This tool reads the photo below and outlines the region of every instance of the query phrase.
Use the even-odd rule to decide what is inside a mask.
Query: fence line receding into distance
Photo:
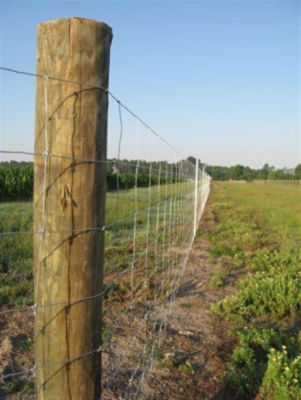
[[[210,189],[210,178],[203,169],[189,161],[139,117],[105,88],[88,83],[19,71],[1,67],[7,73],[35,76],[44,100],[42,129],[43,147],[40,151],[5,150],[1,148],[1,153],[33,156],[38,167],[40,188],[35,188],[34,207],[40,207],[40,219],[36,220],[33,229],[26,231],[9,230],[0,233],[0,240],[6,241],[9,246],[15,246],[22,237],[28,236],[38,243],[35,253],[35,293],[31,303],[19,306],[8,302],[1,305],[0,317],[5,327],[16,326],[15,319],[20,321],[20,335],[24,325],[32,325],[33,318],[44,319],[44,325],[36,325],[35,332],[31,332],[33,341],[43,341],[45,332],[52,336],[48,343],[51,362],[29,352],[31,358],[18,362],[16,355],[22,359],[19,348],[14,354],[14,363],[5,363],[1,370],[4,391],[13,382],[24,398],[42,398],[40,393],[51,389],[52,380],[59,376],[68,383],[76,369],[72,370],[73,365],[85,364],[90,357],[101,362],[102,399],[123,398],[130,399],[141,398],[147,389],[147,383],[156,365],[156,360],[172,310],[173,303],[182,278],[198,224],[203,212]],[[115,153],[115,157],[96,159],[94,150],[88,157],[83,157],[82,147],[85,143],[63,143],[62,153],[54,152],[51,136],[57,127],[63,131],[64,125],[78,118],[77,102],[84,103],[92,94],[81,90],[86,87],[101,90],[101,96],[110,97],[116,105],[116,116],[109,130],[108,138],[111,154]],[[82,211],[83,219],[77,219],[79,210],[82,206],[81,199],[74,197],[74,188],[65,185],[65,173],[75,186],[79,183],[75,181],[79,169],[85,168],[85,175],[93,175],[94,185],[104,185],[96,179],[100,174],[97,165],[104,169],[107,180],[105,223],[97,225],[87,225],[89,209]],[[92,254],[86,255],[84,246],[91,240],[105,235],[104,268],[92,277],[100,283],[82,290],[78,289],[86,279],[85,275],[89,262],[94,262]],[[93,305],[93,312],[100,314],[100,319],[95,321],[96,326],[102,319],[101,340],[95,341],[93,329],[93,317],[85,304]],[[54,109],[54,92],[69,92],[73,102]],[[79,347],[75,336],[84,323],[90,325],[86,336]],[[81,271],[77,270],[76,280],[72,274],[74,242]],[[41,292],[41,282],[45,285],[45,278],[50,279],[52,295],[47,298]],[[58,352],[60,335],[53,329],[62,329],[66,343],[66,353]],[[60,187],[58,203],[61,209],[51,206],[53,187]],[[130,150],[135,156],[131,162],[122,158],[123,149]],[[73,224],[65,227],[63,214],[69,212]],[[66,256],[67,264],[61,264],[61,249],[70,251]],[[85,182],[81,182],[82,197],[89,197],[91,193],[85,190]],[[96,203],[90,204],[95,215],[102,206]],[[66,281],[61,281],[56,278],[60,272],[66,274]],[[66,283],[66,287],[60,287],[60,281]],[[76,293],[85,293],[76,298]],[[70,394],[74,388],[69,385]],[[78,352],[78,348],[86,350]]]

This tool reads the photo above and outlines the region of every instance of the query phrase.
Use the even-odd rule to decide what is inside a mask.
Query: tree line
[[[288,168],[277,169],[269,164],[265,164],[261,169],[253,169],[247,166],[237,165],[229,167],[217,166],[207,166],[206,170],[211,176],[213,180],[219,180],[223,181],[232,180],[244,180],[248,181],[261,180],[297,180],[301,179],[301,164],[297,165],[295,169],[286,169]]]
[[[211,176],[213,180],[221,181],[234,180],[243,180],[247,181],[262,180],[301,180],[301,163],[292,169],[285,168],[277,169],[273,166],[271,166],[267,163],[260,169],[253,169],[249,167],[238,164],[230,167],[210,165],[205,165],[199,160],[200,169],[205,166],[207,173]],[[196,159],[193,157],[188,157],[188,160],[195,165]]]
[[[150,162],[139,160],[139,169],[136,177],[136,172],[137,160],[108,160],[107,165],[107,189],[112,191],[118,188],[127,190],[133,188],[137,182],[137,187],[146,187],[150,185],[157,185],[160,179],[160,184],[168,184],[179,180],[178,174],[179,168],[183,168],[183,160],[176,163],[168,163],[167,161],[151,162],[152,171],[149,175]],[[12,161],[8,162],[0,162],[0,201],[4,201],[31,200],[33,195],[33,185],[34,175],[32,162],[23,162]],[[239,180],[251,181],[258,180],[301,180],[301,164],[298,164],[295,169],[286,169],[288,168],[277,169],[266,164],[260,169],[253,169],[247,166],[237,165],[229,167],[209,165],[205,165],[199,161],[200,168],[206,167],[206,172],[216,181]],[[184,163],[186,170],[189,166],[189,175],[193,177],[193,166],[196,162],[195,157],[187,157],[188,163]]]

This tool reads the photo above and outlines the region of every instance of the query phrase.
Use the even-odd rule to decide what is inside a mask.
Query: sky
[[[21,1],[0,0],[0,66],[35,72],[36,58],[36,27],[40,23],[54,19],[76,16],[103,21],[112,27],[114,36],[111,48],[110,79],[110,90],[173,146],[186,156],[194,156],[209,164],[230,166],[238,163],[260,169],[266,162],[279,168],[285,167],[294,168],[301,160],[301,110],[300,91],[301,73],[300,69],[301,43],[301,2],[288,0],[276,1],[239,0],[230,1]],[[33,151],[35,87],[35,79],[0,71],[0,149]],[[127,115],[123,114],[124,133],[121,158],[147,157],[141,149],[141,142],[153,158],[171,158],[170,151],[158,145],[154,139],[143,140],[150,132],[138,132],[140,146],[137,151],[137,128]],[[118,110],[115,103],[110,100],[109,115],[109,156],[114,156],[119,132]],[[2,159],[18,158],[2,155]]]

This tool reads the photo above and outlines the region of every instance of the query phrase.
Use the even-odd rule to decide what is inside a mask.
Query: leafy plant
[[[279,352],[273,348],[270,349],[268,357],[268,365],[263,379],[261,392],[263,398],[277,400],[296,400],[301,398],[301,354],[293,358],[289,358],[286,346],[283,346]]]

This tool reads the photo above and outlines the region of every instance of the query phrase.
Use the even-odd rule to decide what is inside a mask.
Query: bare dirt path
[[[164,360],[156,369],[148,381],[149,389],[148,399],[190,400],[224,400],[229,399],[222,389],[222,379],[226,372],[227,363],[230,359],[233,345],[233,339],[227,336],[225,324],[212,314],[210,306],[234,290],[230,285],[219,289],[211,288],[209,284],[212,273],[218,269],[218,262],[213,264],[209,262],[209,256],[210,242],[200,236],[195,239],[182,282],[172,308],[172,312],[163,340],[162,351],[164,355]],[[206,207],[199,227],[200,231],[207,229],[214,229],[217,223],[215,216],[211,210],[210,200]]]

